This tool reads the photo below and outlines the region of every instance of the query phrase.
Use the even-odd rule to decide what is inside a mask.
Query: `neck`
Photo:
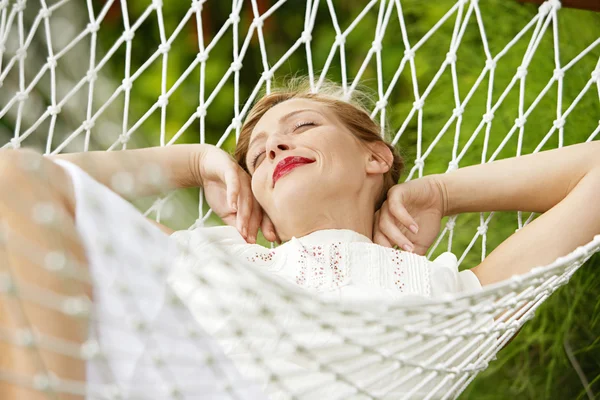
[[[332,229],[346,229],[354,231],[363,235],[372,240],[373,232],[374,214],[371,201],[358,201],[356,198],[343,202],[338,199],[329,206],[331,207],[324,207],[322,212],[316,214],[309,204],[304,210],[296,210],[293,215],[280,223],[275,225],[284,229],[278,229],[279,237],[285,241],[295,237],[302,237],[319,230]]]

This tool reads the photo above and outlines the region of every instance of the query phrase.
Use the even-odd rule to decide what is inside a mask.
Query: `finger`
[[[238,209],[236,222],[236,226],[238,230],[242,235],[247,240],[248,233],[249,221],[252,214],[253,200],[252,192],[251,192],[249,180],[247,179],[242,179],[240,183],[240,190],[237,203]]]
[[[239,196],[240,192],[240,181],[238,175],[237,170],[233,169],[229,169],[224,173],[224,178],[227,190],[227,198],[228,206],[235,212],[237,212],[237,200]]]
[[[393,248],[393,244],[391,242],[379,228],[378,227],[373,231],[375,232],[373,238],[374,243],[378,244],[385,247]]]
[[[252,213],[248,223],[248,236],[247,241],[252,244],[256,243],[256,239],[258,232],[262,219],[262,210],[256,199],[252,195],[252,203],[253,201],[252,209]]]
[[[418,225],[414,219],[402,204],[396,204],[388,208],[389,212],[393,215],[396,220],[404,226],[410,231],[414,234],[417,234],[418,230]]]
[[[279,240],[275,232],[275,229],[273,224],[269,217],[268,217],[266,213],[263,212],[263,216],[261,224],[261,230],[264,236],[268,241],[273,242],[278,242]]]
[[[395,244],[401,248],[406,251],[413,252],[415,245],[400,231],[399,222],[395,218],[389,211],[389,208],[387,204],[382,205],[382,210],[379,222],[379,229],[383,235],[384,235]]]
[[[379,228],[379,225],[380,211],[376,211],[374,220],[373,237],[373,242],[382,246],[392,248],[393,246],[387,237],[383,234]]]

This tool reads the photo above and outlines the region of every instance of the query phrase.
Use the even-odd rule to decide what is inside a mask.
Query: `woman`
[[[478,288],[530,270],[533,266],[546,264],[592,239],[600,230],[600,209],[588,205],[600,192],[600,147],[597,141],[461,169],[442,175],[432,175],[395,186],[403,166],[395,150],[381,139],[379,129],[362,106],[341,99],[339,88],[332,86],[317,95],[305,89],[283,91],[264,97],[251,110],[241,132],[236,155],[237,163],[221,150],[207,145],[185,145],[118,152],[98,152],[41,157],[26,151],[7,151],[0,156],[1,186],[14,188],[29,197],[16,200],[14,194],[2,196],[0,214],[10,230],[37,243],[50,243],[49,230],[29,219],[30,205],[43,201],[63,215],[63,232],[72,239],[55,244],[84,264],[89,263],[96,282],[93,289],[96,302],[102,303],[102,295],[114,282],[97,277],[103,273],[98,267],[110,252],[97,246],[93,231],[96,226],[117,227],[121,218],[135,213],[113,195],[100,191],[90,198],[83,195],[96,184],[72,164],[81,167],[97,181],[130,198],[181,187],[203,186],[209,205],[230,227],[206,228],[175,233],[173,242],[185,251],[178,253],[167,251],[154,255],[137,253],[135,260],[177,256],[169,282],[203,328],[217,338],[226,324],[219,317],[212,319],[201,316],[212,296],[198,292],[193,270],[200,250],[209,252],[211,247],[223,248],[231,258],[252,263],[287,283],[305,288],[331,301],[356,302],[399,297],[404,294],[428,297]],[[448,215],[496,210],[521,210],[545,213],[498,246],[481,264],[458,274],[455,258],[448,254],[432,263],[422,257],[439,232],[441,218]],[[16,277],[62,293],[65,289],[54,275],[32,276],[29,259],[8,247],[5,256],[17,267]],[[38,316],[30,319],[32,324],[57,336],[74,335],[68,324],[50,324]],[[112,204],[104,215],[119,215],[111,220],[93,219],[94,200]],[[273,250],[254,245],[259,226],[267,240],[287,242]],[[73,369],[65,360],[49,360],[55,371]],[[147,229],[147,233],[156,244],[161,240],[158,231]],[[241,370],[243,363],[226,350]],[[163,172],[161,180],[147,171]],[[395,244],[408,252],[387,249]],[[136,377],[133,366],[126,374]],[[256,371],[241,371],[249,377]],[[19,366],[23,372],[32,366]],[[117,229],[112,236],[124,234]],[[14,320],[3,323],[18,325]],[[21,168],[33,164],[36,168]]]

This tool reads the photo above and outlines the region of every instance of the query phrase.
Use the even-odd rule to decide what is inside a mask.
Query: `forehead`
[[[300,110],[311,110],[316,111],[328,118],[330,117],[330,110],[321,103],[310,99],[289,99],[270,108],[260,119],[252,131],[251,138],[256,134],[263,131],[269,132],[270,131],[269,127],[272,127],[279,123],[279,120],[283,117],[292,112]]]

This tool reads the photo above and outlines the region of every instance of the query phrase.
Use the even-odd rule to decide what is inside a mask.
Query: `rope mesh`
[[[15,134],[2,148],[17,148],[29,144],[43,148],[46,155],[72,150],[89,151],[96,142],[108,151],[125,149],[153,116],[159,114],[161,147],[177,143],[190,128],[198,126],[198,142],[205,144],[207,119],[219,93],[233,87],[232,119],[215,144],[221,146],[239,136],[242,121],[263,87],[269,92],[273,80],[295,53],[304,54],[312,89],[317,92],[332,70],[336,71],[347,95],[369,76],[375,77],[377,98],[371,116],[384,121],[400,79],[406,79],[412,89],[413,105],[388,134],[395,145],[415,129],[414,161],[406,180],[424,176],[428,162],[443,142],[452,155],[446,171],[456,170],[467,155],[476,152],[482,163],[494,161],[509,147],[520,157],[533,111],[550,96],[556,100],[556,119],[533,149],[534,153],[553,145],[563,147],[566,121],[584,96],[600,94],[600,58],[592,70],[581,70],[582,61],[599,55],[600,37],[567,62],[561,60],[559,31],[560,1],[546,1],[526,25],[495,54],[489,47],[490,26],[484,24],[485,5],[476,0],[458,0],[422,37],[411,37],[400,0],[368,0],[353,20],[340,21],[335,0],[306,0],[302,32],[280,58],[272,57],[263,26],[291,1],[280,0],[261,14],[258,0],[232,0],[230,15],[209,42],[203,35],[205,1],[192,0],[177,26],[167,30],[161,0],[152,0],[132,19],[129,1],[119,1],[122,32],[115,42],[98,46],[108,13],[115,9],[115,0],[106,0],[99,9],[93,2],[2,0],[0,6],[0,121]],[[62,278],[65,287],[79,288],[78,295],[43,289],[30,282],[16,282],[9,265],[0,265],[0,294],[10,301],[11,314],[20,320],[20,330],[0,328],[0,342],[24,349],[37,364],[34,374],[20,374],[1,364],[0,380],[48,394],[73,394],[99,398],[197,397],[207,393],[224,398],[252,398],[253,380],[266,385],[266,393],[276,398],[455,398],[534,313],[536,308],[569,278],[600,246],[600,235],[595,240],[550,264],[475,293],[416,303],[344,305],[324,302],[259,272],[230,262],[220,253],[196,255],[204,264],[189,277],[205,299],[195,306],[208,320],[226,317],[230,324],[215,337],[210,339],[166,284],[167,258],[158,259],[155,265],[136,265],[113,258],[114,287],[109,288],[120,307],[97,321],[92,302],[81,293],[92,280],[86,266],[65,260],[60,253],[46,253],[26,237],[18,238],[19,248],[31,263]],[[125,383],[106,360],[109,354],[127,360],[129,348],[106,348],[92,329],[82,344],[33,330],[25,313],[28,303],[77,319],[84,326],[100,323],[114,331],[143,337],[144,350],[137,362],[137,379]],[[430,81],[423,83],[416,67],[420,51],[445,26],[453,26],[447,54]],[[467,91],[459,85],[460,46],[468,28],[479,31],[483,64]],[[46,367],[44,351],[95,364],[101,375],[97,380],[65,380]],[[199,79],[197,108],[173,134],[168,122],[174,93],[186,86],[194,73]],[[183,35],[185,26],[197,23],[198,54],[176,79],[169,75],[169,55]],[[376,29],[368,40],[371,44],[357,70],[350,72],[347,39],[368,16],[376,16]],[[454,104],[441,130],[428,130],[425,111],[440,83],[453,92]],[[136,98],[131,94],[146,70],[161,68],[161,82],[153,88],[156,100],[149,109],[134,112]],[[207,87],[206,79],[212,54],[220,43],[231,40],[232,61],[214,88]],[[395,28],[405,50],[395,72],[385,75],[382,63],[384,35]],[[481,244],[481,261],[487,255],[488,228],[496,213],[480,214],[473,238],[464,246],[459,264]],[[537,62],[554,63],[553,74],[530,102],[526,97],[526,82],[535,57]],[[329,18],[335,37],[323,65],[315,65],[312,49],[319,41],[316,18]],[[151,23],[158,28],[158,42],[146,41],[149,57],[139,66],[133,66],[134,41],[141,25]],[[513,92],[517,92],[516,117],[509,130],[495,137],[494,116]],[[520,65],[510,72],[509,84],[500,88],[495,83],[506,54],[518,45],[526,47]],[[241,72],[252,51],[263,69],[245,100],[241,95]],[[247,355],[238,375],[212,343],[215,339],[223,349],[235,342],[236,351]],[[569,105],[563,97],[564,83],[571,73],[590,76]],[[457,215],[450,218],[427,256],[431,257],[445,241],[452,251]],[[165,306],[150,319],[141,309],[145,297],[165,296]],[[461,130],[466,111],[485,107],[474,131]],[[305,368],[285,369],[272,351],[274,345]],[[96,217],[103,228],[97,239],[100,244],[120,229],[103,222],[101,209]],[[122,56],[123,79],[110,72],[111,60]],[[554,54],[539,54],[540,42],[551,35]],[[192,228],[202,225],[210,216],[200,199],[199,216]],[[160,214],[170,199],[160,198],[146,211]],[[42,204],[38,210],[38,224],[53,222]],[[522,228],[536,216],[517,214],[517,230]],[[478,90],[487,93],[484,106],[472,103]],[[145,233],[144,219],[132,220],[132,228]],[[116,135],[105,134],[115,121],[123,121]],[[124,254],[128,249],[106,247],[105,254]],[[594,140],[600,132],[600,124],[590,132],[587,141]],[[252,17],[250,25],[242,23],[242,12]],[[315,337],[330,338],[319,345],[310,340]],[[174,351],[163,344],[179,342]]]

